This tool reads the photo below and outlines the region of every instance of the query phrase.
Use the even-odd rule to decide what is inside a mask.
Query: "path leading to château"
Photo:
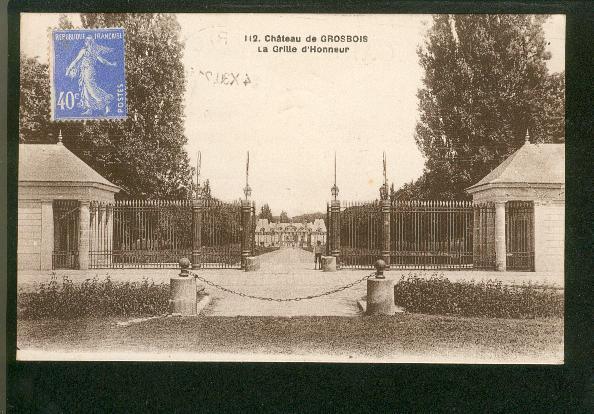
[[[289,298],[313,295],[345,285],[371,273],[372,270],[329,273],[314,269],[314,254],[299,248],[285,248],[258,256],[260,257],[260,271],[243,273],[238,275],[220,273],[216,275],[205,274],[204,277],[227,288],[252,295],[274,298]],[[208,316],[282,316],[286,317],[297,316],[356,316],[360,314],[356,301],[365,296],[367,282],[363,282],[349,289],[319,298],[287,302],[265,301],[242,297],[210,287],[206,287],[212,299],[211,304],[202,312]]]
[[[298,273],[314,269],[314,254],[300,248],[284,248],[264,254],[259,256],[260,266],[260,273],[267,274],[273,273],[276,274],[285,274]]]

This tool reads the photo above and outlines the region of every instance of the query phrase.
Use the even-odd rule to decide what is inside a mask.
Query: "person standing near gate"
[[[314,245],[314,250],[313,248],[314,256],[314,269],[321,269],[322,263],[321,264],[321,259],[323,251],[323,248],[320,240],[318,240],[316,245]],[[319,268],[318,266],[319,263]]]

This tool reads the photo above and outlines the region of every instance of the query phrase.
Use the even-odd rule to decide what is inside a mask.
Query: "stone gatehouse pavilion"
[[[473,204],[478,205],[487,203],[494,204],[495,215],[494,229],[486,228],[487,238],[494,240],[496,270],[505,271],[513,260],[513,251],[532,256],[534,272],[563,272],[564,268],[565,165],[565,144],[531,144],[527,133],[526,143],[477,183],[467,189],[473,198]],[[518,205],[523,206],[524,214],[512,214]],[[476,235],[482,231],[475,232],[475,247],[478,241]]]
[[[91,227],[101,227],[107,232],[112,232],[111,210],[107,209],[92,214],[90,207],[91,202],[113,203],[115,194],[121,189],[103,177],[65,147],[60,140],[57,144],[19,144],[18,195],[18,223],[17,268],[21,270],[49,270],[61,267],[87,269],[89,265],[89,251],[91,240]]]

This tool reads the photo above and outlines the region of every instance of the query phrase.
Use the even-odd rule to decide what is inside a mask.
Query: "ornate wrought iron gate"
[[[78,268],[78,250],[80,206],[78,200],[56,200],[53,202],[54,226],[54,249],[52,257],[52,267],[55,269],[74,269]]]
[[[193,263],[194,267],[211,268],[241,268],[243,255],[253,254],[253,246],[255,223],[254,217],[255,204],[244,205],[238,201],[228,203],[213,199],[205,200],[177,200],[173,201],[153,200],[118,200],[114,205],[95,202],[91,203],[90,209],[89,264],[91,268],[177,268],[180,257],[188,257]]]
[[[392,269],[461,269],[466,268],[491,269],[495,268],[495,209],[493,203],[473,206],[467,201],[391,201],[384,199],[365,203],[353,202],[342,205],[335,199],[327,207],[327,254],[337,256],[337,264],[344,268],[372,268],[375,261],[382,257]],[[91,268],[153,268],[176,267],[180,257],[189,257],[194,268],[243,268],[247,257],[254,254],[256,216],[254,203],[248,201],[222,202],[214,199],[173,201],[118,201],[114,205],[92,202],[90,208],[89,263]],[[507,269],[534,271],[534,208],[532,202],[508,202],[506,206]],[[79,203],[70,199],[54,202],[55,234],[54,268],[74,268],[78,267]]]
[[[241,207],[241,202],[224,203],[213,199],[204,201],[202,216],[202,244],[200,253],[201,257],[201,267],[206,268],[241,268],[242,239],[241,224],[242,224]]]
[[[109,220],[101,220],[103,206],[97,203],[91,206],[91,217],[96,214],[97,220],[91,222],[91,249],[90,258],[92,267],[155,268],[177,267],[179,259],[190,255],[192,239],[191,232],[191,204],[189,200],[163,201],[151,200],[124,200],[116,202],[113,208],[113,232],[112,249],[102,250],[101,246],[109,246],[109,232],[101,229],[108,224]]]
[[[506,266],[508,270],[530,271],[534,271],[534,206],[532,201],[510,201],[506,203],[506,214],[505,229],[506,239]]]
[[[460,201],[396,201],[392,203],[391,216],[391,256],[390,264],[391,268],[434,269],[459,269],[472,267],[472,207],[470,202]]]
[[[339,214],[329,205],[327,210],[328,230],[329,231],[327,253],[337,255],[339,266],[349,268],[372,268],[375,261],[380,258],[384,259],[391,268],[408,269],[452,269],[471,268],[473,264],[473,212],[471,203],[464,201],[395,201],[391,203],[387,199],[363,203],[350,202],[341,208]],[[335,236],[334,231],[339,231],[339,237]]]
[[[381,257],[382,243],[382,224],[381,207],[378,201],[365,203],[349,202],[344,206],[340,214],[339,229],[340,227],[340,266],[354,268],[372,268],[375,261]]]

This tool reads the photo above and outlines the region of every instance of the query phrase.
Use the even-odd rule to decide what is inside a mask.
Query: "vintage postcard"
[[[412,363],[562,364],[564,360],[565,76],[565,18],[561,15],[499,14],[209,14],[21,13],[18,199],[17,360],[399,362]]]

